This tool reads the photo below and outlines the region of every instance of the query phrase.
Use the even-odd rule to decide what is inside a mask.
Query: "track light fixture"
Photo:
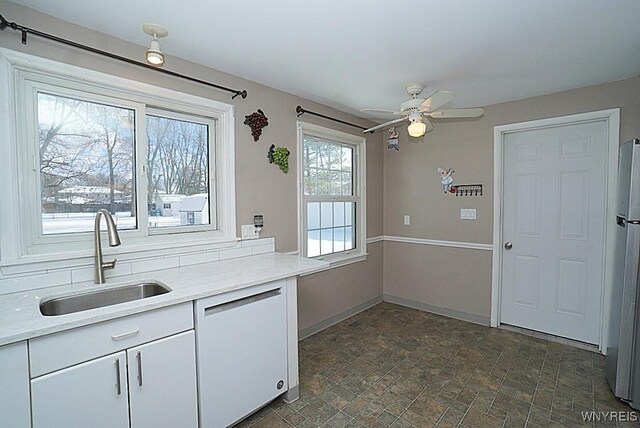
[[[168,36],[168,31],[164,28],[156,24],[144,24],[142,28],[145,33],[153,38],[148,49],[145,54],[146,59],[148,63],[157,66],[163,66],[165,59],[164,53],[161,51],[158,39]]]

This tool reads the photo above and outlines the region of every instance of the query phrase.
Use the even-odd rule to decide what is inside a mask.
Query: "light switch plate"
[[[404,215],[403,222],[404,225],[409,225],[411,224],[411,220],[410,215]]]
[[[476,220],[476,209],[461,209],[460,212],[460,219],[465,220]]]
[[[249,224],[251,225],[242,225],[241,227],[242,239],[255,239],[259,238],[259,232],[253,224]]]

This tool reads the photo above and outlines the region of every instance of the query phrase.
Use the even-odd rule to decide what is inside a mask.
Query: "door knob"
[[[504,247],[507,251],[508,250],[512,249],[513,245],[511,242],[506,242],[504,245]]]

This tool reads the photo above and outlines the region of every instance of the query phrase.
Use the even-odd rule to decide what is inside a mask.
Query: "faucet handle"
[[[111,269],[115,268],[117,260],[118,259],[113,259],[112,261],[104,262],[102,264],[102,269]]]

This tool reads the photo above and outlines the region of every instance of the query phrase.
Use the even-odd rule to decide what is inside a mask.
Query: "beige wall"
[[[361,262],[303,277],[298,281],[299,287],[299,330],[306,330],[323,321],[378,298],[382,298],[383,258],[383,242],[368,245],[369,256],[365,262]],[[338,312],[337,308],[345,308]]]
[[[409,142],[403,128],[400,152],[386,150],[384,158],[384,235],[491,244],[492,240],[493,192],[493,126],[620,107],[621,111],[620,142],[640,136],[640,78],[625,80],[485,107],[485,116],[476,120],[434,121],[435,129],[424,137],[424,141]],[[491,252],[471,249],[455,249],[385,242],[384,293],[425,304],[488,318],[490,313],[491,267]],[[485,195],[481,197],[458,197],[443,194],[437,171],[438,166],[455,169],[455,183],[483,183]],[[476,208],[478,220],[474,221],[459,220],[459,208]],[[412,215],[412,225],[402,226],[403,214]]]
[[[264,214],[265,225],[262,235],[276,237],[277,252],[297,251],[297,191],[295,167],[296,161],[296,106],[300,104],[307,109],[366,126],[369,122],[287,93],[170,56],[165,65],[167,69],[236,89],[247,89],[248,98],[231,100],[231,94],[90,54],[30,36],[27,46],[20,44],[20,33],[10,30],[0,32],[0,46],[68,63],[213,99],[234,105],[236,110],[236,201],[238,235],[241,224],[252,224],[254,214]],[[365,263],[353,265],[315,276],[304,277],[300,282],[300,317],[308,325],[351,308],[370,296],[382,293],[381,260],[377,260],[380,272],[365,277],[361,275]],[[62,21],[13,3],[0,0],[0,10],[7,20],[142,61],[146,47],[133,44]],[[381,135],[367,137],[368,227],[370,236],[382,234],[382,161],[383,155]],[[275,166],[269,165],[266,159],[267,150],[272,143],[290,148],[290,174],[284,174]],[[248,126],[242,124],[244,117],[260,107],[269,118],[269,126],[265,128],[259,142],[253,142]],[[362,136],[359,129],[311,116],[305,115],[301,120]],[[336,284],[341,284],[339,292],[335,289]],[[323,305],[322,310],[317,310],[317,305]]]
[[[490,295],[491,269],[492,251],[475,250],[393,242],[384,242],[384,296],[399,297],[408,301],[421,303],[420,308],[449,315],[467,318],[466,314],[475,315],[471,319],[484,322],[490,318],[490,308],[487,304],[490,300]]]

